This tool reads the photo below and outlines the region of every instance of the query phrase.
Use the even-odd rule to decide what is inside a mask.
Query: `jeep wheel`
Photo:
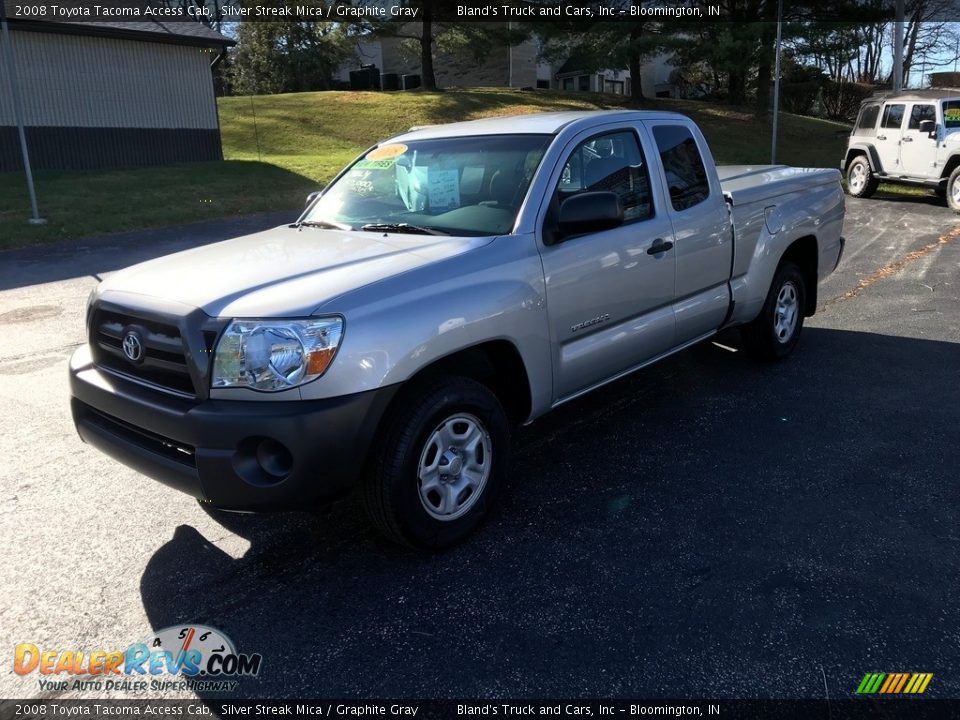
[[[864,156],[858,156],[849,165],[847,171],[847,180],[848,192],[851,196],[863,198],[867,198],[873,195],[876,191],[879,185],[879,180],[874,177],[871,169],[867,160]]]
[[[399,398],[378,438],[378,448],[363,477],[363,503],[376,528],[391,540],[420,548],[440,549],[459,543],[479,525],[494,501],[505,476],[509,446],[508,420],[496,396],[485,386],[467,378],[443,377],[408,388]]]
[[[796,265],[788,262],[781,265],[777,271],[760,314],[754,321],[742,328],[742,334],[749,350],[761,360],[773,361],[783,359],[792,352],[799,340],[803,325],[806,291],[803,275]]]
[[[956,212],[960,214],[960,166],[958,166],[951,174],[948,180],[946,188],[946,199],[948,206]]]

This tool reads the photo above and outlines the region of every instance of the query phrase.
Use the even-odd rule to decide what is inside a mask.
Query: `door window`
[[[913,105],[909,120],[908,129],[913,130],[919,130],[920,121],[928,120],[935,121],[936,117],[935,110],[935,105]]]
[[[709,184],[704,164],[695,140],[687,127],[680,125],[659,125],[652,129],[664,169],[672,205],[675,210],[685,210],[706,200],[709,195]]]
[[[905,105],[901,104],[896,104],[892,105],[887,105],[884,109],[881,126],[886,129],[900,129],[902,125],[904,116]]]
[[[557,195],[559,203],[576,194],[589,191],[613,191],[619,195],[624,214],[624,222],[628,223],[649,218],[653,214],[647,165],[634,133],[629,131],[619,131],[590,138],[576,147],[564,166],[557,189]]]

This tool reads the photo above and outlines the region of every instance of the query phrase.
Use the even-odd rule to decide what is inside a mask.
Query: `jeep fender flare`
[[[883,171],[876,148],[872,144],[864,143],[859,143],[850,146],[847,150],[844,163],[843,171],[845,174],[854,157],[861,154],[865,155],[870,166],[871,171],[875,173]]]
[[[957,150],[950,153],[945,160],[943,164],[943,170],[940,177],[941,183],[944,187],[946,182],[953,171],[960,163],[960,150]]]

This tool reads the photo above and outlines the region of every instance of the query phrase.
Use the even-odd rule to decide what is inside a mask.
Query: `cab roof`
[[[952,88],[936,88],[932,89],[910,89],[895,93],[891,91],[877,93],[864,100],[862,104],[882,102],[892,100],[908,102],[915,101],[945,100],[952,99],[960,99],[960,89]]]
[[[663,119],[676,120],[688,120],[685,116],[677,113],[656,111],[610,110],[606,111],[578,111],[533,113],[411,128],[408,132],[391,138],[390,142],[410,141],[436,138],[506,134],[534,134],[555,135],[566,128],[587,129],[592,125],[600,125],[620,121],[637,121]]]

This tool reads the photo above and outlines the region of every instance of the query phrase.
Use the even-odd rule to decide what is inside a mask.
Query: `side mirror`
[[[309,193],[306,198],[305,207],[310,206],[316,198],[323,192],[318,190],[313,192]]]
[[[921,120],[918,129],[920,133],[926,133],[929,137],[934,138],[936,131],[936,123],[932,120]]]
[[[623,223],[623,211],[618,194],[611,191],[594,191],[575,195],[564,201],[560,207],[558,223],[560,235],[564,237],[615,228]]]

